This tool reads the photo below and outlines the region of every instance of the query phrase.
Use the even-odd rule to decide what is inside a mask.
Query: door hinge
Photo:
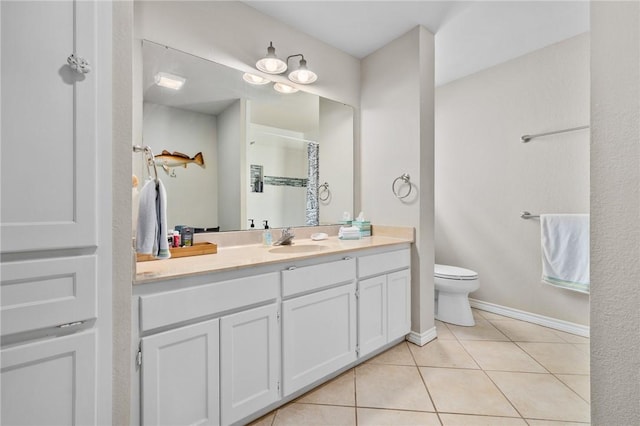
[[[277,381],[277,392],[280,393],[281,384],[280,381]]]
[[[141,366],[142,364],[142,351],[141,346],[140,346],[136,356],[136,362],[137,366]]]
[[[356,289],[355,294],[356,299],[359,299],[360,295],[360,291],[358,289],[357,291]]]
[[[359,358],[360,352],[360,348],[359,344],[357,344],[355,349],[356,353],[356,354]]]
[[[276,318],[278,322],[280,322],[281,316],[279,311],[277,311],[276,314]]]

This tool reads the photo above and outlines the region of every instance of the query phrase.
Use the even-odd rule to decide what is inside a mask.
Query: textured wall
[[[591,280],[593,284],[591,311],[591,389],[592,425],[640,425],[640,188],[640,2],[593,2],[591,11],[592,21],[592,37],[591,64],[592,74],[591,221]]]
[[[583,34],[439,87],[436,95],[436,262],[474,269],[480,274],[481,287],[471,296],[479,300],[583,325],[589,325],[589,296],[541,284],[540,220],[522,220],[519,211],[527,210],[533,213],[589,213],[589,130],[538,138],[524,145],[519,136],[588,125],[589,121],[589,34]]]
[[[361,112],[361,200],[365,217],[375,224],[416,227],[416,241],[412,258],[412,331],[419,333],[425,333],[434,326],[433,313],[433,106],[433,35],[421,27],[417,27],[362,60]],[[404,173],[408,173],[414,186],[411,195],[402,201],[396,198],[391,191],[392,181]],[[398,187],[402,194],[407,189]]]

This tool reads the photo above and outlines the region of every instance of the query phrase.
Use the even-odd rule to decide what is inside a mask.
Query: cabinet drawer
[[[347,282],[352,281],[356,278],[355,260],[347,256],[345,259],[321,264],[296,268],[282,272],[282,294],[284,298],[297,294],[320,289]]]
[[[277,272],[259,275],[195,287],[157,294],[140,296],[140,322],[141,332],[226,311],[237,309],[277,298],[279,279]]]
[[[1,309],[2,335],[6,335],[60,325],[96,317],[96,256],[77,256],[77,257],[45,259],[2,263],[0,270],[2,278],[1,287]]]
[[[411,260],[410,249],[405,249],[372,255],[364,256],[358,258],[358,274],[359,278],[375,275],[409,267]]]

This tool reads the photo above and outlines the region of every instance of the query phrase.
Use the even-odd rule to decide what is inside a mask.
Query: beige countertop
[[[136,275],[133,285],[208,273],[234,270],[254,266],[264,265],[298,259],[305,259],[323,255],[343,253],[359,250],[400,244],[413,243],[413,236],[412,232],[391,233],[396,235],[390,236],[387,232],[356,240],[341,240],[336,236],[330,236],[327,240],[315,241],[308,239],[295,239],[292,246],[267,246],[256,244],[226,247],[218,247],[218,252],[213,254],[143,262],[136,263]]]

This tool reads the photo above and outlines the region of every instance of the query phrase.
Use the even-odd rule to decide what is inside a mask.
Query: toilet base
[[[440,321],[462,326],[474,326],[475,322],[468,298],[468,293],[450,293],[441,291],[437,291],[436,306],[436,313],[435,318]]]

